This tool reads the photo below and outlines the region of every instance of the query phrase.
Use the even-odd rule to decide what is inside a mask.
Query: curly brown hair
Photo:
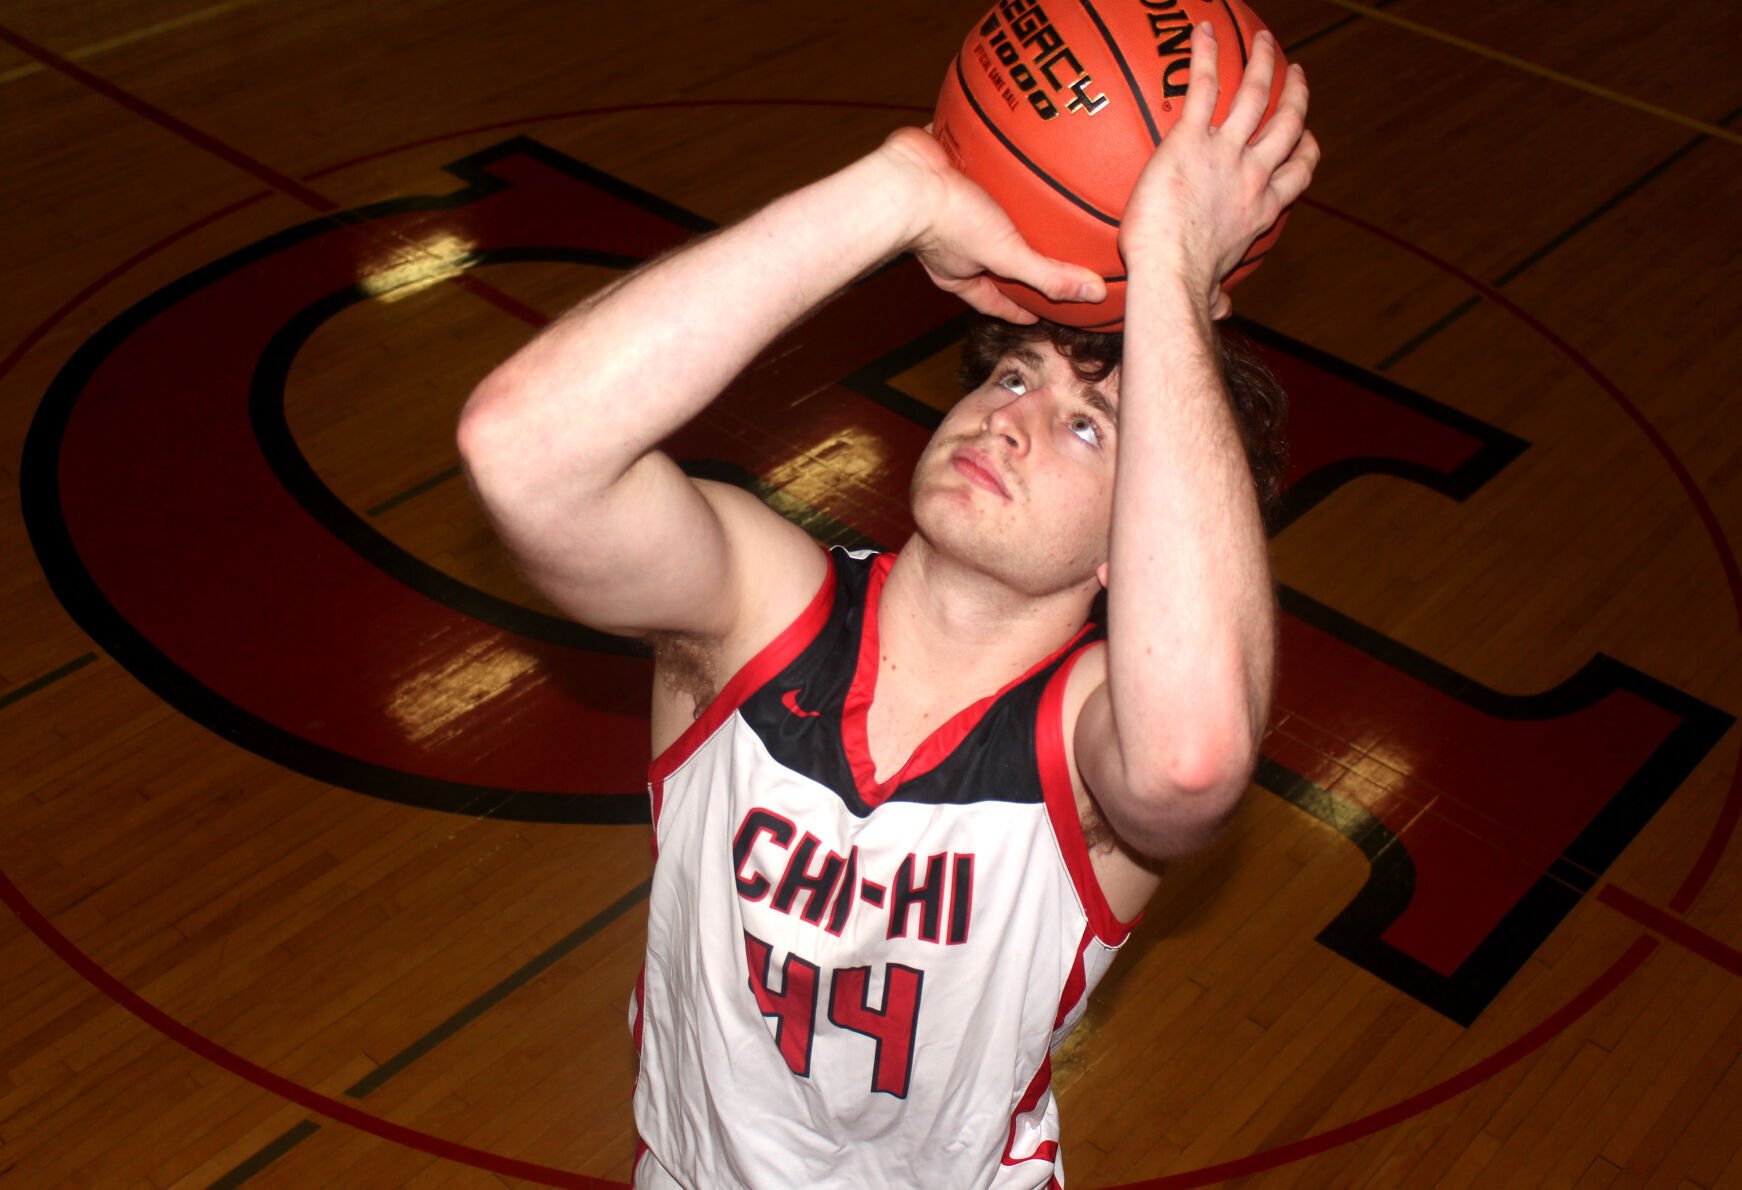
[[[1268,522],[1277,505],[1285,479],[1287,396],[1249,343],[1223,323],[1216,324],[1218,361],[1262,510]],[[1106,379],[1121,363],[1124,334],[1093,332],[1045,321],[1029,325],[1017,325],[978,315],[970,322],[958,378],[968,392],[984,384],[1002,358],[1027,344],[1047,341],[1070,362],[1080,379],[1093,385]]]

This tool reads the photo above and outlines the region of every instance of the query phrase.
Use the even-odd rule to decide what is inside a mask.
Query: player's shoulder
[[[1104,638],[1080,646],[1070,661],[1059,706],[1066,758],[1069,762],[1073,783],[1081,797],[1085,789],[1080,772],[1081,761],[1076,752],[1078,742],[1077,729],[1080,717],[1091,696],[1108,681],[1108,651]]]
[[[1094,640],[1082,646],[1074,660],[1067,678],[1063,701],[1067,727],[1074,726],[1076,717],[1091,694],[1108,680],[1108,653],[1105,638]]]

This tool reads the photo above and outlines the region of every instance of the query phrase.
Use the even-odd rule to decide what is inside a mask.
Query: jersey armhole
[[[750,659],[724,685],[671,745],[654,758],[649,767],[649,784],[655,795],[654,817],[657,821],[659,787],[759,688],[769,682],[815,639],[832,612],[837,582],[836,569],[832,554],[825,551],[825,570],[822,583],[803,612]]]
[[[1037,760],[1048,817],[1058,849],[1094,935],[1112,948],[1122,944],[1142,917],[1141,912],[1129,922],[1120,920],[1108,903],[1089,854],[1076,799],[1064,733],[1065,692],[1071,672],[1089,646],[1085,646],[1069,656],[1049,680],[1038,706],[1036,728]]]

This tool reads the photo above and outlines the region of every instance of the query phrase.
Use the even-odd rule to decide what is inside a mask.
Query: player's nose
[[[1031,421],[1041,403],[1037,393],[1030,392],[1019,395],[993,408],[986,416],[983,426],[985,432],[1002,439],[1012,452],[1019,453],[1026,451],[1032,436]]]

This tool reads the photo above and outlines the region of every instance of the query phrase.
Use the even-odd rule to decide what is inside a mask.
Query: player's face
[[[1042,340],[1004,358],[983,386],[966,395],[948,414],[916,466],[913,493],[915,523],[932,544],[1027,592],[1041,595],[1094,581],[1107,556],[1117,438],[1118,373],[1097,385],[1085,384],[1052,346]]]

